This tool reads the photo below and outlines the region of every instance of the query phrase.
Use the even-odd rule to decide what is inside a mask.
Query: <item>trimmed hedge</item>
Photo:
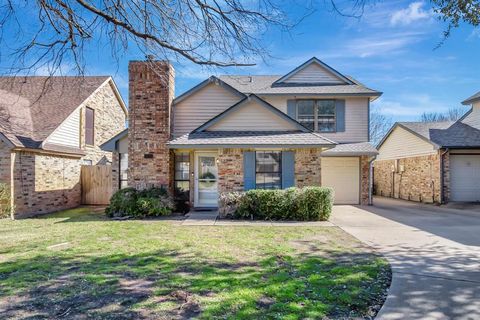
[[[111,198],[109,206],[105,210],[106,215],[110,217],[126,217],[139,218],[151,216],[158,216],[169,215],[174,210],[174,204],[171,198],[165,189],[161,188],[153,188],[142,190],[137,190],[133,188],[126,188],[117,191]]]
[[[333,202],[333,189],[324,187],[305,187],[303,188],[290,188],[283,190],[250,190],[244,193],[225,193],[220,196],[219,207],[219,212],[222,217],[230,217],[238,219],[273,220],[320,221],[328,220],[331,213]]]

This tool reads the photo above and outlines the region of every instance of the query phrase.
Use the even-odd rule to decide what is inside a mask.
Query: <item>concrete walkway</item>
[[[383,253],[389,260],[392,266],[393,276],[392,284],[385,304],[377,316],[378,319],[480,319],[480,214],[477,207],[462,210],[426,205],[420,205],[405,201],[377,198],[373,207],[335,206],[331,221],[352,235]]]

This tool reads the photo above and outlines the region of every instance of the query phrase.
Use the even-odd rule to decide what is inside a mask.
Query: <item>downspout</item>
[[[446,148],[444,152],[440,153],[440,204],[443,204],[444,202],[444,155],[449,152],[449,148]]]
[[[377,156],[374,156],[370,159],[369,164],[369,186],[368,205],[373,205],[372,192],[373,194],[373,163]]]

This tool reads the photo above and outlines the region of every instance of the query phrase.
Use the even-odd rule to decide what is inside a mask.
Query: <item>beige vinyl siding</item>
[[[75,147],[80,147],[80,109],[77,109],[66,119],[64,121],[49,137],[47,143],[54,144]]]
[[[462,122],[475,128],[480,129],[480,102],[476,102],[478,103],[473,104],[472,110],[462,121]]]
[[[320,133],[321,135],[340,143],[361,142],[368,141],[368,128],[369,98],[345,98],[345,132],[327,133]],[[292,99],[296,99],[296,97],[288,96],[264,96],[260,97],[286,114],[287,112],[287,100]],[[301,97],[301,99],[339,99],[339,97]]]
[[[379,149],[379,155],[377,156],[377,160],[382,160],[403,158],[431,154],[436,153],[436,149],[433,145],[401,127],[396,127],[391,133]]]
[[[254,101],[251,101],[228,115],[207,129],[209,131],[236,131],[240,130],[255,131],[267,131],[290,130],[298,130],[296,126],[282,117],[274,113],[270,110]]]
[[[341,80],[335,75],[321,66],[315,63],[313,63],[301,70],[295,73],[288,78],[283,81],[285,83],[314,83],[337,84],[341,84],[346,82]]]
[[[212,83],[192,95],[179,103],[174,105],[173,109],[174,115],[173,133],[175,137],[177,137],[190,132],[241,100],[239,96],[232,93],[219,85]]]

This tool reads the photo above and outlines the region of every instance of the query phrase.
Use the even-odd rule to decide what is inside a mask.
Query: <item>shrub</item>
[[[308,221],[327,220],[331,213],[333,201],[333,189],[322,187],[306,187],[304,188],[290,188],[283,190],[250,190],[244,193],[236,193],[222,194],[219,203],[219,212],[222,217],[234,216],[234,218],[243,219],[248,218],[262,220],[291,220]]]
[[[11,196],[10,189],[9,185],[8,185],[4,183],[0,183],[0,218],[5,218],[9,217],[12,211],[11,200]]]
[[[127,188],[119,190],[111,197],[109,206],[106,208],[105,213],[110,217],[142,217],[167,215],[172,212],[174,205],[172,199],[164,188],[155,188],[157,187],[143,190],[137,190],[133,188]]]

